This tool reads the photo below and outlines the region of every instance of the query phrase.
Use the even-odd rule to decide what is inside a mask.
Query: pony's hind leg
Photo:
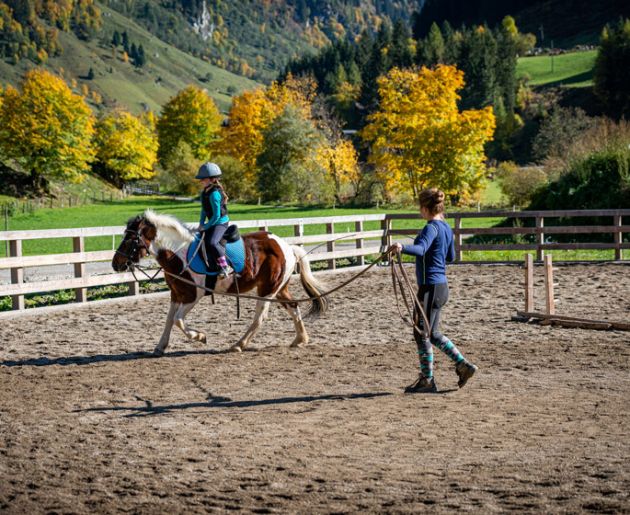
[[[241,339],[236,344],[232,346],[230,350],[239,352],[245,349],[262,324],[268,313],[269,307],[269,303],[264,301],[258,300],[256,306],[254,320]]]
[[[302,319],[298,303],[293,302],[293,298],[288,290],[288,283],[277,293],[277,298],[280,300],[286,300],[287,302],[282,302],[282,306],[287,310],[293,321],[295,328],[296,336],[291,345],[291,347],[300,347],[308,344],[309,338]]]
[[[182,305],[175,302],[171,302],[167,316],[164,329],[159,341],[153,352],[154,355],[159,356],[163,355],[164,351],[168,345],[176,311]]]
[[[206,342],[206,337],[205,333],[198,331],[188,327],[184,319],[190,310],[197,304],[198,300],[194,300],[196,301],[186,304],[180,304],[174,316],[174,324],[181,329],[188,338],[194,340],[204,343]]]

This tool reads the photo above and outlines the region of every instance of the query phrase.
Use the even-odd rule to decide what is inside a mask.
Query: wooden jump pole
[[[533,255],[528,253],[525,260],[525,312],[534,312],[534,288],[533,259]]]

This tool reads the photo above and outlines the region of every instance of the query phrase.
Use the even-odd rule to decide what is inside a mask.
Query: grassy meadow
[[[526,76],[530,77],[530,84],[534,86],[553,86],[582,87],[593,86],[593,71],[597,50],[581,52],[575,52],[552,56],[547,55],[541,56],[523,57],[518,60],[517,73],[519,77]]]

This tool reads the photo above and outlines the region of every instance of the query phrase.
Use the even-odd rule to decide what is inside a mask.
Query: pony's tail
[[[307,315],[309,317],[316,317],[326,312],[328,307],[327,298],[320,295],[325,291],[323,287],[315,278],[312,273],[306,251],[302,248],[298,246],[292,246],[293,252],[297,259],[297,264],[299,268],[300,278],[303,287],[310,298],[312,299],[311,308]]]

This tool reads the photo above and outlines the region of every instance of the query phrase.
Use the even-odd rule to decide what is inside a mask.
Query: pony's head
[[[142,214],[128,220],[124,233],[123,240],[116,251],[112,260],[112,267],[117,272],[123,272],[129,270],[133,270],[135,264],[148,255],[151,244],[155,239],[157,234],[157,227],[152,223]]]

